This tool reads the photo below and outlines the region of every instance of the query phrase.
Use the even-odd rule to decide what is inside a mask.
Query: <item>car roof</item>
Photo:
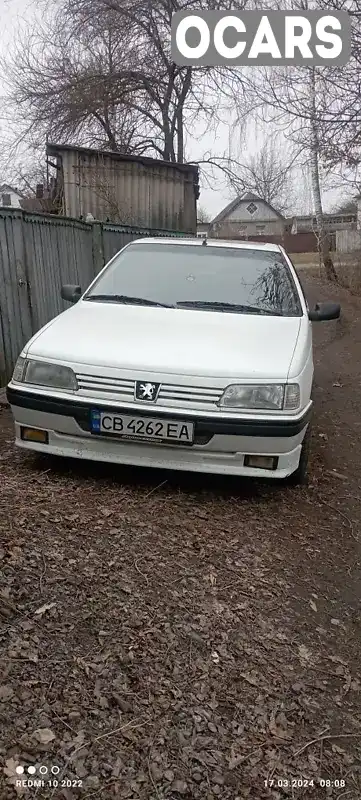
[[[246,249],[274,252],[282,252],[281,246],[274,243],[247,241],[241,241],[214,239],[207,238],[207,247],[231,248]],[[129,244],[160,244],[165,245],[169,244],[176,245],[194,245],[203,246],[204,238],[196,237],[192,238],[180,237],[148,237],[134,240]]]

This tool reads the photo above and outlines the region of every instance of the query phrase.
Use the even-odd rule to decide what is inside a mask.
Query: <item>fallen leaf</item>
[[[257,687],[259,683],[259,681],[255,676],[250,673],[240,673],[240,677],[241,677],[248,683],[253,686]]]
[[[310,600],[309,603],[311,607],[314,612],[317,612],[317,607],[316,603],[312,600]]]
[[[0,686],[0,702],[4,702],[12,698],[14,694],[12,687],[9,685],[4,684]]]
[[[288,740],[292,739],[292,733],[287,728],[287,721],[284,715],[280,716],[276,719],[272,713],[269,725],[269,729],[271,734],[277,738]]]
[[[54,733],[51,729],[47,728],[40,728],[42,729],[37,729],[33,734],[34,738],[41,744],[47,744],[54,740],[56,738]]]
[[[336,744],[333,743],[331,746],[332,751],[335,753],[343,755],[346,754],[346,751]]]
[[[299,645],[298,649],[301,660],[308,662],[312,659],[312,655],[309,649],[304,645]]]
[[[81,747],[84,743],[85,739],[85,734],[84,730],[80,730],[82,731],[79,731],[76,737],[72,740],[71,745],[75,749],[77,750],[81,748]]]
[[[12,757],[5,762],[4,772],[7,777],[7,783],[13,786],[14,790],[18,796],[23,796],[25,792],[25,788],[19,780],[19,776],[16,772],[16,768],[18,764]]]
[[[56,603],[54,602],[46,604],[45,604],[41,607],[37,609],[34,613],[34,614],[38,616],[42,616],[46,611],[50,610],[56,606]]]
[[[5,775],[9,777],[15,777],[17,773],[16,772],[16,768],[18,765],[16,761],[12,758],[9,759],[5,761],[5,765],[3,769]]]
[[[109,518],[113,514],[112,510],[111,510],[107,508],[101,508],[100,510],[104,517]]]
[[[348,673],[345,678],[345,683],[343,687],[343,694],[346,695],[350,690],[352,683],[352,678],[350,673]]]
[[[177,781],[174,781],[171,787],[171,790],[179,794],[185,794],[187,791],[187,784],[185,781],[179,780],[175,780]]]
[[[305,687],[303,683],[301,682],[297,682],[293,684],[292,685],[292,690],[297,694],[304,690]]]
[[[319,768],[319,766],[318,762],[316,758],[313,754],[309,752],[308,755],[308,760],[313,772],[317,773]]]

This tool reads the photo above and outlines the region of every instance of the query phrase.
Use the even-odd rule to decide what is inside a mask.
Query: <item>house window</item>
[[[257,211],[257,207],[252,201],[247,207],[247,211],[252,215]]]
[[[11,195],[7,193],[8,194],[2,194],[2,205],[5,206],[11,206]]]
[[[264,231],[266,226],[263,224],[259,224],[257,225],[256,226],[256,230],[261,231],[259,232]]]

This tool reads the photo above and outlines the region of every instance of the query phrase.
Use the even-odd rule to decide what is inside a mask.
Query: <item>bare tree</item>
[[[339,203],[334,206],[334,214],[357,215],[357,200],[354,196],[353,198],[346,199]]]
[[[17,108],[19,117],[27,120],[26,135],[66,141],[126,152],[152,154],[169,161],[182,162],[186,157],[186,138],[195,121],[202,117],[215,126],[222,116],[219,109],[232,104],[235,95],[243,92],[243,74],[241,70],[179,67],[172,61],[170,51],[170,30],[173,11],[183,8],[209,7],[205,0],[125,0],[49,0],[50,4],[41,26],[37,22],[32,32],[27,31],[19,41],[7,70],[12,115]],[[213,8],[252,7],[254,0],[213,0]]]
[[[284,142],[282,149],[276,141],[271,139],[263,144],[259,151],[250,157],[236,170],[237,174],[229,179],[230,184],[238,195],[249,190],[272,205],[281,213],[290,213],[294,201],[293,193],[292,170],[298,154],[290,155]]]
[[[319,167],[321,150],[320,145],[320,133],[318,124],[317,109],[317,89],[315,68],[308,69],[309,85],[310,111],[309,123],[310,137],[309,149],[310,151],[310,168],[312,187],[312,192],[316,222],[320,263],[324,268],[328,279],[337,283],[337,274],[331,257],[328,237],[325,229],[320,182],[320,171]]]
[[[329,281],[338,281],[330,253],[328,238],[325,231],[320,174],[322,162],[323,146],[322,146],[328,100],[329,78],[328,72],[322,68],[306,67],[279,68],[274,67],[260,70],[253,76],[249,83],[249,92],[254,94],[262,106],[262,120],[277,126],[278,131],[296,148],[298,163],[310,173],[313,208],[316,219],[316,232],[321,266]]]
[[[197,213],[197,219],[199,223],[201,223],[205,224],[210,222],[211,220],[211,216],[206,209],[201,206],[198,206]]]
[[[322,133],[321,152],[328,165],[332,167],[341,165],[352,170],[361,164],[361,31],[360,23],[361,9],[359,0],[317,0],[318,7],[324,10],[329,14],[333,11],[346,10],[351,20],[351,57],[347,64],[341,67],[335,67],[325,70],[328,85],[327,104],[320,121],[322,125]]]

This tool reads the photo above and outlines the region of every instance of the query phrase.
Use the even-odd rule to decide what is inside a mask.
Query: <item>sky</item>
[[[17,28],[25,22],[34,20],[34,13],[35,0],[0,0],[0,28],[1,32],[0,51],[0,57],[8,52],[11,47]],[[218,128],[216,136],[200,127],[195,129],[193,135],[186,138],[188,160],[198,160],[207,152],[211,152],[213,156],[221,157],[228,148],[230,139],[231,121],[231,116]],[[234,196],[221,172],[217,170],[212,172],[208,170],[207,175],[201,178],[201,193],[198,205],[207,212],[211,218],[217,215]],[[295,176],[297,187],[294,213],[306,213],[312,210],[311,187],[309,178],[304,170]],[[243,143],[238,157],[242,162],[246,162],[248,157],[256,152],[261,146],[267,136],[267,132],[254,128],[249,130],[248,135]],[[333,190],[326,193],[324,197],[325,211],[332,210],[339,199],[343,199],[338,191]],[[6,141],[13,133],[8,125],[1,121],[0,114],[0,152],[1,150],[1,141]],[[4,86],[0,77],[0,98],[4,93]],[[0,175],[0,183],[6,181],[6,176]]]

